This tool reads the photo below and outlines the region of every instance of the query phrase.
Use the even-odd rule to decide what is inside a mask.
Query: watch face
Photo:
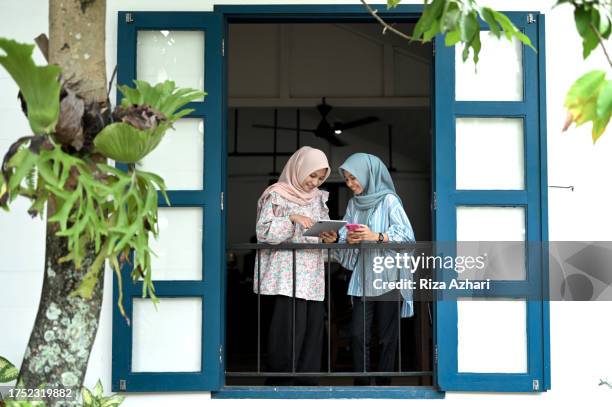
[[[381,233],[379,233],[379,236],[378,241],[382,242],[383,240],[384,242],[384,235]]]

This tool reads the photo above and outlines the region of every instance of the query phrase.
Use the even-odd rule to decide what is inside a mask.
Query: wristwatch
[[[378,243],[380,243],[384,242],[384,235],[383,233],[379,233],[378,236]]]

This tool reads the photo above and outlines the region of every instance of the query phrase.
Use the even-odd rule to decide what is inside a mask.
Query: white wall
[[[599,50],[586,63],[581,61],[581,47],[568,7],[559,7],[551,11],[550,2],[543,2],[542,10],[547,13],[547,101],[549,185],[575,185],[574,193],[564,189],[549,188],[549,220],[550,240],[612,240],[612,217],[608,213],[612,200],[608,174],[612,174],[612,130],[608,130],[597,144],[593,147],[588,127],[575,128],[562,135],[560,130],[565,118],[562,102],[567,89],[580,74],[596,67],[604,68],[606,63]],[[612,309],[611,303],[556,303],[551,303],[551,333],[552,391],[539,395],[447,393],[447,400],[430,402],[439,405],[500,405],[555,405],[562,402],[601,405],[612,401],[612,390],[597,385],[600,378],[612,378],[612,354],[609,350],[612,326],[608,323]],[[0,354],[14,361],[21,360],[36,311],[41,284],[44,246],[42,221],[28,219],[25,205],[18,203],[10,215],[0,214],[0,312],[3,329],[0,341]],[[25,0],[18,2],[3,0],[0,4],[0,35],[26,42],[47,29],[47,0]],[[121,10],[212,10],[212,2],[199,0],[151,0],[146,3],[134,0],[109,0],[107,23],[107,59],[109,73],[116,62],[116,11]],[[111,321],[112,297],[107,288],[99,332],[91,358],[85,385],[92,386],[99,377],[106,388],[110,390]],[[5,151],[11,140],[28,133],[28,127],[18,108],[15,97],[17,91],[4,71],[0,71],[0,120],[3,130],[0,136],[0,151]],[[124,406],[201,405],[209,396],[205,394],[129,395]],[[531,0],[485,2],[501,10],[531,10],[535,8]],[[215,400],[214,404],[263,403],[272,406],[283,406],[287,401],[255,401]],[[322,405],[367,406],[371,401],[318,401]],[[386,400],[387,405],[431,405],[425,400]],[[289,1],[266,1],[267,4],[285,4]],[[307,400],[295,400],[294,405],[306,405]],[[110,274],[106,274],[105,285],[110,288]],[[335,4],[352,4],[354,1],[334,1]],[[223,4],[246,3],[228,1]]]

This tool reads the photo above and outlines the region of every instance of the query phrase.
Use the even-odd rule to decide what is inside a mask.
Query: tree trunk
[[[73,388],[73,394],[80,394],[90,354],[97,332],[103,294],[102,273],[100,273],[92,300],[69,296],[79,285],[95,257],[94,249],[89,246],[81,268],[77,269],[72,261],[61,263],[57,261],[68,254],[66,239],[55,236],[57,225],[47,223],[44,281],[39,308],[20,371],[20,378],[25,389],[48,388]],[[106,105],[105,38],[106,0],[51,0],[49,4],[49,62],[62,67],[63,77],[72,83],[77,83],[76,92],[85,99]],[[76,400],[70,401],[50,398],[46,400],[48,406],[77,406]],[[47,217],[54,212],[53,199],[49,199]]]
[[[21,367],[20,378],[23,382],[23,388],[29,389],[44,388],[72,388],[74,394],[78,394],[83,383],[91,350],[96,336],[101,307],[103,290],[102,282],[99,281],[91,300],[85,300],[79,297],[70,297],[70,293],[78,287],[94,257],[91,248],[86,252],[86,257],[80,269],[75,269],[73,262],[58,263],[58,259],[68,254],[66,239],[54,236],[55,228],[48,223],[47,229],[44,279],[39,309]],[[63,402],[59,399],[47,399],[48,406],[76,406],[76,402]]]
[[[49,4],[49,63],[60,65],[63,77],[71,82],[79,81],[78,94],[87,100],[94,100],[103,104],[106,100],[106,71],[105,46],[106,0],[69,0],[55,1],[51,0]]]

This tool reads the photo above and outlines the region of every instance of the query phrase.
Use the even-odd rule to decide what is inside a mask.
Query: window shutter
[[[476,74],[471,60],[463,64],[461,60],[462,48],[444,47],[444,38],[436,37],[435,74],[435,190],[437,205],[435,212],[435,238],[437,242],[472,241],[524,241],[527,248],[522,276],[491,281],[491,287],[494,297],[486,300],[462,299],[457,296],[439,299],[436,303],[436,379],[441,389],[451,391],[540,392],[550,388],[549,355],[548,303],[542,300],[547,284],[547,257],[542,255],[536,242],[547,240],[546,147],[544,84],[544,16],[538,13],[506,13],[516,26],[529,37],[537,52],[517,42],[513,44],[504,39],[499,41],[482,32],[483,45]],[[459,276],[452,269],[439,270],[439,277],[447,281]],[[456,254],[456,247],[444,246],[445,255]],[[481,30],[485,31],[489,28],[482,22]]]
[[[160,174],[166,181],[171,206],[167,207],[163,198],[159,199],[160,240],[151,244],[158,257],[153,256],[153,276],[156,294],[161,299],[156,311],[150,299],[141,299],[142,283],[132,283],[128,266],[123,271],[123,303],[132,325],[127,324],[116,308],[113,309],[113,336],[112,391],[143,392],[166,391],[199,391],[220,389],[224,381],[223,338],[223,276],[224,258],[221,197],[224,185],[222,160],[224,152],[222,100],[223,32],[222,15],[210,12],[120,12],[118,26],[118,83],[131,85],[134,79],[142,79],[154,84],[168,79],[176,82],[177,86],[201,89],[208,93],[203,100],[193,102],[188,106],[195,111],[177,122],[174,131],[170,130],[158,148],[143,160],[142,169]],[[118,300],[118,284],[114,281],[114,302]]]

